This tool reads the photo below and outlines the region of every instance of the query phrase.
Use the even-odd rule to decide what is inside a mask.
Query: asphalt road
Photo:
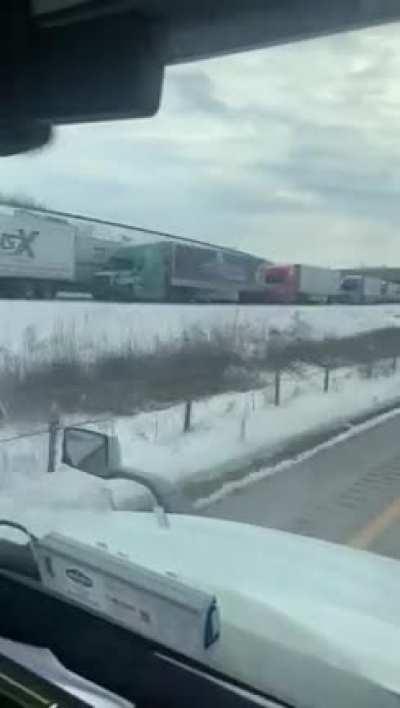
[[[400,559],[400,414],[390,419],[357,435],[319,452],[309,459],[292,466],[228,496],[203,511],[205,515],[271,527],[369,550]]]

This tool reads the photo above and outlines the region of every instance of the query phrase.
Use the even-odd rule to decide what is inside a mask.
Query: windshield
[[[161,109],[155,118],[58,127],[54,142],[39,152],[6,159],[0,175],[0,428],[1,515],[23,514],[27,504],[37,522],[45,512],[150,510],[153,500],[135,482],[100,478],[62,463],[62,434],[66,426],[82,426],[118,437],[124,458],[136,471],[161,479],[185,498],[185,510],[197,518],[241,522],[254,527],[277,531],[396,559],[400,557],[400,447],[398,429],[400,370],[400,259],[398,242],[399,124],[399,66],[398,25],[393,25],[168,68]],[[218,567],[239,584],[249,577],[227,554]],[[330,544],[318,554],[317,570],[329,572]],[[274,563],[283,563],[285,552],[276,540]],[[303,575],[300,605],[311,591]],[[162,572],[180,573],[173,560]],[[196,554],[196,531],[184,531],[193,535],[193,559]],[[210,578],[214,572],[210,547]]]
[[[288,275],[287,271],[277,270],[273,270],[275,271],[267,271],[266,275],[265,276],[265,283],[268,284],[277,284],[284,283],[288,276]]]
[[[132,261],[127,258],[124,258],[120,256],[116,257],[114,257],[110,259],[108,265],[110,269],[119,270],[128,270],[132,269]]]
[[[352,291],[356,290],[360,287],[361,283],[360,278],[354,278],[348,277],[343,280],[341,286],[342,290]]]
[[[301,477],[294,470],[259,484],[260,498],[280,499],[273,512],[253,510],[253,486],[247,486],[248,466],[235,460],[241,444],[244,457],[259,449],[260,469],[273,470],[278,448],[291,450],[292,441],[307,450],[321,422],[333,431],[341,421],[371,414],[392,397],[397,375],[398,303],[397,240],[393,186],[396,176],[396,144],[388,138],[398,130],[391,109],[396,96],[391,72],[399,60],[393,26],[176,67],[167,71],[164,104],[153,120],[59,128],[55,143],[37,154],[8,159],[2,177],[0,276],[3,315],[2,370],[3,437],[46,427],[52,407],[68,420],[105,418],[129,431],[130,442],[139,441],[136,464],[148,466],[147,456],[162,448],[165,475],[176,475],[177,463],[194,498],[208,513],[294,530],[303,518],[309,519],[308,534],[345,543],[359,531],[348,519],[340,536],[328,530],[340,499],[351,493],[350,478],[339,475],[335,490],[327,489],[323,472],[312,486],[309,468],[302,470],[301,500],[295,491]],[[38,476],[45,465],[45,437],[2,445],[4,465],[11,493],[27,449],[34,451]],[[360,290],[362,270],[369,271],[360,301],[340,302],[340,292]],[[106,268],[127,272],[124,280],[95,279]],[[300,263],[293,283],[278,262]],[[233,476],[244,487],[233,503],[228,490]],[[269,299],[268,285],[282,286],[273,303]],[[210,494],[221,494],[221,504],[207,503]],[[79,151],[85,155],[85,169],[75,159]],[[347,400],[350,388],[357,389],[358,399]],[[192,406],[189,422],[184,415],[188,400]],[[220,435],[230,440],[221,454]],[[364,470],[352,481],[363,486]],[[342,278],[346,268],[360,273]],[[176,246],[170,251],[163,248],[166,241]],[[362,438],[353,441],[355,455]],[[192,454],[197,447],[208,455]]]

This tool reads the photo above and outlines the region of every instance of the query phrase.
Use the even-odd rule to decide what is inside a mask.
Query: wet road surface
[[[312,457],[238,491],[213,504],[203,511],[205,515],[271,527],[369,550],[400,559],[400,414],[371,428],[318,452]]]

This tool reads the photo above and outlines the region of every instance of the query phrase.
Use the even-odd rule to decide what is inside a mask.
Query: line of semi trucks
[[[28,299],[51,299],[61,292],[90,293],[95,299],[109,301],[150,302],[238,302],[259,304],[266,303],[317,303],[370,304],[386,302],[400,302],[400,284],[372,276],[346,274],[334,269],[298,264],[276,264],[240,251],[193,242],[153,237],[151,242],[145,238],[127,243],[115,238],[96,237],[62,217],[29,210],[17,209],[0,214],[0,297],[14,297]]]

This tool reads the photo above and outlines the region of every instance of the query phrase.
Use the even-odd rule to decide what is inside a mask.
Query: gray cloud
[[[215,87],[211,79],[205,72],[195,68],[192,72],[176,76],[172,80],[177,96],[177,109],[191,113],[196,112],[220,116],[227,116],[230,110],[224,101],[220,100],[216,94]]]
[[[398,86],[400,59],[396,27],[388,27],[196,64],[168,70],[162,109],[154,119],[61,128],[51,149],[29,156],[4,159],[0,164],[0,189],[9,192],[25,193],[55,208],[86,213],[241,247],[276,259],[339,263],[364,262],[400,261],[398,229],[400,180],[400,90]]]

